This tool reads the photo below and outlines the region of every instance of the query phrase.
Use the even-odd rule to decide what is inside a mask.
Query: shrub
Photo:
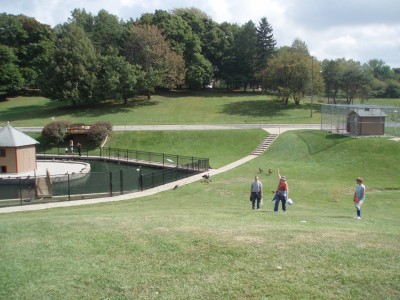
[[[50,140],[51,143],[58,144],[62,142],[64,142],[64,140],[67,134],[67,129],[68,127],[71,123],[67,121],[55,121],[53,122],[48,124],[44,127],[42,131],[42,135],[46,138]]]
[[[98,122],[94,124],[96,126],[100,126],[106,128],[110,133],[112,130],[113,126],[111,122],[107,121],[103,122]]]
[[[94,124],[93,124],[88,132],[88,136],[90,140],[96,144],[97,146],[101,145],[102,142],[112,130],[112,124],[109,122],[98,122]]]

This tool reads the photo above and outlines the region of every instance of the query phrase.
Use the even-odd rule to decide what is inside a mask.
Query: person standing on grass
[[[276,191],[276,195],[274,198],[275,200],[274,211],[277,212],[279,207],[279,202],[282,202],[282,210],[285,211],[286,211],[286,202],[288,198],[289,189],[288,186],[285,176],[281,176],[278,168],[277,172],[279,180],[279,183]]]
[[[263,197],[263,188],[262,184],[259,180],[258,176],[255,176],[254,180],[251,184],[250,194],[250,198],[252,203],[252,209],[255,209],[256,203],[257,200],[257,210],[259,210],[262,197]]]
[[[353,218],[360,219],[361,219],[361,207],[365,199],[365,186],[361,177],[358,177],[356,180],[357,183],[356,188],[354,194],[354,200],[355,206],[357,210],[357,216]]]

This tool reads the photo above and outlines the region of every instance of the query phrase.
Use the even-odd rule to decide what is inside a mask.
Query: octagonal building
[[[39,142],[13,127],[9,123],[0,129],[0,173],[5,173],[16,174],[33,171],[37,168],[36,153],[36,146]]]

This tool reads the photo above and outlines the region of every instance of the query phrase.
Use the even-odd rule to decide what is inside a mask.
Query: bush
[[[103,142],[103,141],[112,130],[112,124],[109,122],[98,122],[94,124],[93,124],[90,129],[88,133],[88,138],[98,146]]]
[[[67,129],[68,127],[71,123],[67,121],[55,121],[49,124],[48,124],[44,127],[42,131],[42,135],[46,138],[50,140],[50,142],[55,144],[59,144],[64,141],[65,138],[67,134]]]
[[[111,132],[113,127],[112,123],[107,121],[108,122],[98,122],[93,125],[94,126],[100,126],[105,128],[110,132]]]

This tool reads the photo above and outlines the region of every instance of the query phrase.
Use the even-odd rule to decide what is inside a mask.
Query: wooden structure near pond
[[[91,128],[91,125],[79,124],[72,124],[67,127],[67,134],[71,135],[82,134],[87,134]]]

